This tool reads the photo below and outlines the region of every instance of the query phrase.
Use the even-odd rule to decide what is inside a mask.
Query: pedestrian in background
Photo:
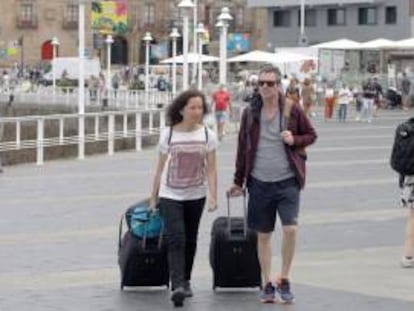
[[[407,268],[414,268],[414,175],[410,175],[408,176],[400,176],[400,185],[402,189],[401,198],[401,202],[404,207],[408,208],[408,216],[406,228],[406,233],[404,245],[404,250],[403,257],[401,263],[402,267]]]
[[[213,93],[212,98],[214,104],[213,105],[216,120],[217,128],[217,132],[218,138],[221,142],[224,136],[225,125],[231,113],[231,98],[230,94],[224,85],[220,85],[219,90]]]
[[[372,120],[374,113],[374,103],[377,91],[375,86],[372,80],[369,78],[364,84],[363,82],[362,91],[363,103],[362,107],[361,116],[361,120],[369,123],[373,121]]]
[[[341,122],[346,122],[349,103],[351,102],[353,96],[352,93],[346,84],[344,83],[338,92],[338,121]]]
[[[409,100],[411,88],[411,82],[406,73],[404,71],[403,73],[403,77],[401,83],[402,102],[402,107],[404,111],[407,111],[409,106]]]
[[[301,93],[302,100],[304,112],[307,117],[311,117],[312,115],[312,109],[314,104],[313,100],[315,96],[315,91],[310,79],[309,78],[305,78],[303,82],[303,85]]]
[[[324,117],[325,121],[332,119],[334,107],[336,98],[335,97],[335,92],[333,87],[332,84],[328,84],[325,90],[325,98]]]

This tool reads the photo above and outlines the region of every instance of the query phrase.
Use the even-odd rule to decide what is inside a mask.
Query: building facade
[[[346,38],[358,41],[366,41],[381,38],[386,38],[392,40],[398,40],[411,37],[414,33],[413,29],[414,1],[410,0],[305,0],[305,33],[308,45],[310,45],[342,38]],[[297,46],[300,41],[300,0],[248,0],[248,6],[256,8],[264,8],[267,12],[266,31],[265,40],[274,47],[291,46]]]
[[[49,61],[52,57],[53,49],[51,42],[55,35],[61,43],[57,49],[59,56],[76,56],[78,52],[77,44],[78,40],[78,6],[76,1],[64,1],[58,0],[54,1],[44,0],[1,0],[2,9],[0,12],[0,48],[2,52],[0,56],[0,65],[4,67],[9,66],[14,63],[19,63],[23,60],[24,63],[33,64],[41,60]],[[87,28],[86,34],[87,40],[86,45],[87,51],[92,52],[91,28]],[[90,10],[87,9],[86,24],[90,25]]]
[[[1,0],[2,8],[0,12],[0,66],[6,67],[15,63],[34,64],[44,61],[50,61],[53,55],[52,38],[56,35],[60,44],[57,50],[58,57],[75,57],[78,53],[78,0]],[[171,55],[171,44],[169,35],[173,26],[181,27],[182,13],[178,10],[177,5],[180,1],[170,0],[117,0],[126,2],[128,18],[128,30],[122,34],[113,34],[114,40],[112,47],[112,64],[118,65],[135,64],[142,64],[144,60],[144,46],[142,39],[147,31],[151,32],[154,39],[151,48],[152,62],[156,63],[158,59]],[[198,0],[198,21],[203,22],[209,33],[208,51],[218,54],[218,31],[215,26],[220,10],[223,6],[229,7],[234,19],[229,28],[229,33],[246,34],[251,42],[252,48],[260,44],[256,39],[261,37],[262,27],[254,22],[261,9],[247,9],[247,0],[220,1],[208,0]],[[92,28],[91,23],[92,0],[89,0],[86,9],[86,48],[85,53],[88,57],[99,56],[103,62],[106,56],[105,36],[98,33]],[[243,52],[236,49],[234,53]]]

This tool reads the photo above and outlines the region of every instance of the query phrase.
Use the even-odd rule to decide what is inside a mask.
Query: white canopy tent
[[[395,41],[390,40],[382,38],[379,38],[377,39],[365,42],[360,44],[360,49],[367,50],[377,50],[389,48],[392,48],[396,46],[397,42]]]
[[[322,43],[315,45],[311,46],[314,48],[323,49],[346,50],[357,50],[361,48],[361,43],[352,40],[346,39],[340,39],[336,40]]]
[[[410,38],[406,39],[398,41],[395,42],[395,48],[406,49],[414,49],[414,38]]]
[[[233,57],[228,59],[227,61],[230,62],[266,62],[270,63],[274,62],[275,56],[275,54],[270,52],[263,51],[257,50],[255,50],[250,52]]]
[[[275,63],[290,63],[306,61],[311,60],[317,60],[318,58],[319,57],[309,55],[285,51],[275,52]]]
[[[199,63],[200,61],[200,56],[201,58],[201,62],[205,63],[206,62],[215,62],[219,61],[219,58],[214,56],[201,54],[192,53],[188,53],[188,63]],[[175,61],[177,64],[181,64],[184,62],[183,57],[183,55],[179,55],[175,57]],[[169,64],[174,62],[174,58],[168,58],[163,60],[159,63],[165,64]]]
[[[263,51],[256,50],[251,52],[233,57],[233,58],[228,59],[228,62],[264,62],[276,64],[281,64],[295,62],[299,62],[309,60],[314,60],[318,58],[312,56],[301,54],[290,52],[283,52],[285,51],[274,53]]]

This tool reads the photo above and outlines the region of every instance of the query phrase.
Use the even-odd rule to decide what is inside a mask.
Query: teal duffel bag
[[[126,215],[127,224],[132,233],[136,236],[140,238],[153,238],[158,237],[161,233],[163,229],[163,221],[161,217],[158,209],[154,212],[150,212],[148,206],[149,200],[144,200],[132,206],[127,210]]]

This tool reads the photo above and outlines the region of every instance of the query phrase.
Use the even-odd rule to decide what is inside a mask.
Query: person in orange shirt
[[[232,114],[231,113],[231,98],[230,94],[227,90],[224,85],[220,85],[219,90],[213,93],[212,98],[214,103],[213,108],[214,109],[217,126],[217,134],[220,141],[221,141],[224,135],[224,128],[228,117],[228,113]]]

